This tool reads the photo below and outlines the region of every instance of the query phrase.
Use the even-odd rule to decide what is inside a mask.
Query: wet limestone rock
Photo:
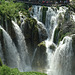
[[[49,48],[53,51],[55,51],[56,47],[57,46],[53,43],[52,43]]]
[[[42,42],[38,44],[36,53],[32,64],[33,67],[35,68],[39,67],[37,68],[41,68],[41,70],[44,70],[47,63],[47,59],[46,61],[47,57],[46,50],[45,41],[42,41]]]
[[[45,25],[46,16],[46,12],[48,9],[48,7],[44,6],[42,8],[42,21]]]
[[[22,27],[22,31],[25,37],[26,43],[28,47],[28,51],[30,55],[30,57],[32,57],[35,49],[40,42],[46,39],[47,39],[47,35],[46,30],[41,26],[43,25],[38,25],[36,20],[32,18],[28,18],[24,20],[24,24],[23,22],[21,26]],[[40,28],[40,33],[39,31]],[[40,36],[41,36],[41,37],[40,38]],[[40,39],[41,39],[41,40],[40,41]]]
[[[33,54],[35,48],[39,42],[39,37],[37,25],[37,21],[35,19],[31,18],[28,18],[24,20],[24,24],[23,22],[21,26],[22,27],[22,31],[25,37],[26,43],[28,47],[28,51],[30,55],[31,58]]]
[[[63,39],[64,36],[68,35],[75,34],[75,23],[72,19],[70,15],[71,15],[70,11],[69,14],[68,11],[67,12],[68,14],[66,14],[65,13],[64,19],[60,19],[58,26],[55,31],[54,37],[54,41],[56,44]]]
[[[38,29],[40,42],[41,42],[47,39],[48,37],[47,31],[44,25],[45,24],[42,24],[41,22],[36,24],[38,24]]]

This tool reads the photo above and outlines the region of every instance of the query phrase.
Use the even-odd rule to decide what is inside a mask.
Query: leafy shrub
[[[0,67],[0,75],[45,75],[47,74],[36,72],[19,72],[17,68],[12,69],[6,66],[7,65],[2,65],[4,66]]]

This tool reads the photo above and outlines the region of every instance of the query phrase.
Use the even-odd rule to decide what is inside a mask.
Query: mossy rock
[[[35,69],[36,68],[40,69],[38,68],[41,68],[41,70],[45,69],[45,68],[47,64],[47,60],[45,59],[47,59],[47,55],[46,50],[45,41],[42,41],[42,42],[38,44],[37,49],[34,60],[33,59],[32,67]],[[41,58],[41,59],[40,60],[40,58]]]
[[[0,66],[2,66],[3,65],[0,57]]]
[[[48,7],[44,6],[42,8],[42,21],[45,25],[46,16],[46,12],[48,9]]]
[[[75,22],[70,20],[71,19],[66,19],[66,22],[64,19],[63,23],[61,20],[58,26],[55,31],[54,38],[54,42],[57,44],[66,36],[68,35],[75,34]]]
[[[33,38],[31,37],[32,35],[35,36],[34,39],[35,41],[36,37],[35,39],[36,36],[37,38],[38,34],[37,21],[35,19],[31,18],[27,18],[26,20],[25,18],[25,22],[22,28],[23,28],[23,31],[25,35],[26,39]]]
[[[53,43],[52,43],[49,48],[54,51],[55,51],[56,47],[57,46]]]
[[[30,55],[28,56],[32,57],[33,55],[34,50],[39,42],[39,35],[38,30],[37,21],[35,19],[31,18],[26,18],[28,19],[25,19],[23,24],[22,25],[22,31],[25,37],[26,43],[26,44],[28,47],[28,51]]]
[[[45,45],[45,41],[43,41],[37,45],[40,47],[41,46],[47,47]]]

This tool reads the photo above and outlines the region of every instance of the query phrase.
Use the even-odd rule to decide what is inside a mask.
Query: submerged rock
[[[55,51],[56,47],[57,46],[53,43],[52,43],[49,48],[54,51]]]

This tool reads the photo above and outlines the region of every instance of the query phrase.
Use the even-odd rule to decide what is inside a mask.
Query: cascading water
[[[45,28],[44,24],[40,21],[42,21],[42,7],[40,6],[34,6],[36,5],[32,6],[32,11],[30,13],[33,13],[33,15],[31,14],[31,17],[35,19],[36,19],[38,27],[39,36],[40,42],[42,40],[41,33],[42,35],[41,30],[45,30],[47,34],[46,26]]]
[[[56,7],[48,7],[48,10],[46,11],[46,21],[45,21],[45,25],[42,23],[42,11],[41,11],[41,6],[36,6],[34,5],[34,6],[32,6],[32,11],[30,12],[31,13],[31,16],[33,18],[36,19],[37,22],[38,32],[39,32],[39,39],[40,39],[40,43],[42,41],[42,36],[41,35],[42,33],[41,32],[42,29],[44,29],[45,31],[47,31],[48,34],[48,37],[47,40],[45,40],[45,45],[46,45],[46,54],[47,54],[47,66],[45,68],[44,72],[46,72],[48,75],[72,75],[72,73],[71,70],[73,70],[71,69],[72,67],[71,67],[72,65],[71,65],[73,63],[71,61],[72,60],[73,52],[72,52],[72,37],[69,37],[67,36],[60,42],[59,46],[56,45],[55,43],[53,43],[54,34],[56,27],[58,26],[58,22],[59,22],[59,17],[61,13],[61,16],[64,18],[64,14],[65,14],[67,8],[66,7],[59,7],[59,10]],[[10,36],[9,35],[1,26],[0,29],[2,30],[2,33],[3,33],[4,50],[2,50],[2,48],[1,48],[1,42],[0,42],[0,56],[2,60],[8,66],[13,68],[18,68],[22,73],[23,71],[31,71],[33,67],[31,68],[34,59],[38,60],[37,63],[39,65],[39,62],[38,61],[40,61],[42,59],[40,58],[40,60],[37,59],[36,55],[38,55],[39,58],[39,53],[41,57],[43,56],[41,55],[43,52],[40,51],[38,51],[39,49],[38,48],[34,49],[33,56],[32,55],[31,62],[30,61],[28,53],[27,46],[26,46],[25,38],[24,35],[22,34],[22,32],[19,26],[16,24],[17,23],[17,20],[16,20],[16,23],[14,21],[11,22],[13,23],[13,29],[14,29],[16,36],[16,39],[17,39],[17,46],[16,47]],[[25,17],[22,15],[22,13],[19,13],[20,15],[21,26],[24,24],[25,21],[24,21],[27,17]],[[36,67],[37,69],[35,69],[37,71],[37,69],[40,69],[41,70],[42,68],[40,69],[40,67],[42,65],[38,66],[38,68]],[[74,16],[75,14],[72,15],[73,16],[73,19],[75,21],[75,16]],[[8,31],[8,28],[7,28],[7,21],[6,21],[6,29]],[[4,52],[5,55],[3,55],[2,51]],[[41,52],[41,54],[39,52]],[[45,55],[45,54],[42,54]],[[36,52],[38,52],[36,53]],[[46,58],[45,59],[46,60]],[[35,64],[35,62],[34,63]],[[3,22],[3,21],[2,21]],[[3,24],[3,23],[2,23]],[[43,31],[44,32],[44,31]],[[32,42],[33,43],[33,42]],[[45,53],[45,52],[44,52]],[[45,64],[44,64],[45,65]],[[43,71],[42,72],[43,72]]]
[[[72,13],[73,20],[75,21],[75,13]]]
[[[33,61],[37,50],[37,48],[36,48],[33,54],[31,63],[31,65]]]
[[[58,11],[55,7],[53,11],[53,9],[49,7],[47,12],[46,15],[46,20],[45,24],[47,29],[48,35],[48,39],[44,42],[46,43],[46,47],[47,59],[48,63],[47,67],[47,71],[50,70],[51,63],[51,59],[53,54],[53,49],[50,48],[52,45],[55,49],[57,47],[53,42],[54,34],[55,30],[58,25],[58,18],[60,15],[61,13],[63,18],[65,11],[66,13],[66,8],[64,8],[60,7]]]
[[[62,42],[66,42],[63,44],[63,43],[57,47],[53,42],[54,34],[55,30],[58,25],[60,13],[63,19],[64,17],[64,15],[67,9],[66,7],[59,7],[59,11],[58,9],[54,7],[55,8],[48,7],[48,9],[46,13],[46,17],[45,26],[43,24],[44,28],[46,28],[48,34],[48,38],[49,39],[45,40],[46,46],[47,60],[47,65],[46,70],[47,68],[46,73],[49,75],[72,75],[71,72],[71,66],[72,54],[73,56],[72,51],[72,47],[71,44],[72,46],[72,41],[71,37],[65,37]],[[34,12],[33,17],[34,18],[36,19],[38,24],[39,24],[39,20],[40,21],[38,17],[37,16],[37,12]],[[51,47],[52,45],[55,49],[54,48],[55,52],[53,50]],[[37,10],[38,12],[39,8],[38,11],[36,8],[38,7],[34,7],[35,10],[33,11]],[[38,16],[41,15],[40,12]],[[60,65],[61,63],[61,67]],[[40,30],[39,31],[40,33]]]
[[[12,40],[8,33],[0,26],[1,31],[2,29],[4,42],[5,48],[5,52],[4,50],[5,54],[5,62],[4,63],[10,67],[15,68],[17,67],[19,70],[20,66],[19,67],[20,63],[19,55],[15,46],[15,45]]]
[[[25,39],[25,37],[23,35],[21,30],[17,24],[13,21],[12,20],[14,31],[15,31],[18,43],[18,51],[21,59],[21,63],[23,71],[30,71],[31,70],[31,66],[29,58],[26,44]]]
[[[60,20],[58,18],[60,15],[61,14],[63,18],[67,8],[65,7],[60,7],[59,10],[56,8],[54,8],[48,7],[48,11],[46,13],[46,18],[45,25],[47,29],[48,34],[49,38],[48,36],[49,39],[53,39],[54,32],[58,24],[58,20]]]
[[[50,69],[48,73],[48,75],[72,75],[72,58],[73,54],[72,47],[72,38],[67,36],[65,37],[64,38],[60,43],[55,52],[53,56],[52,56]]]
[[[32,17],[38,20],[38,21],[42,21],[42,15],[41,6],[37,6],[35,5],[31,7],[33,8],[31,12],[31,17]]]

